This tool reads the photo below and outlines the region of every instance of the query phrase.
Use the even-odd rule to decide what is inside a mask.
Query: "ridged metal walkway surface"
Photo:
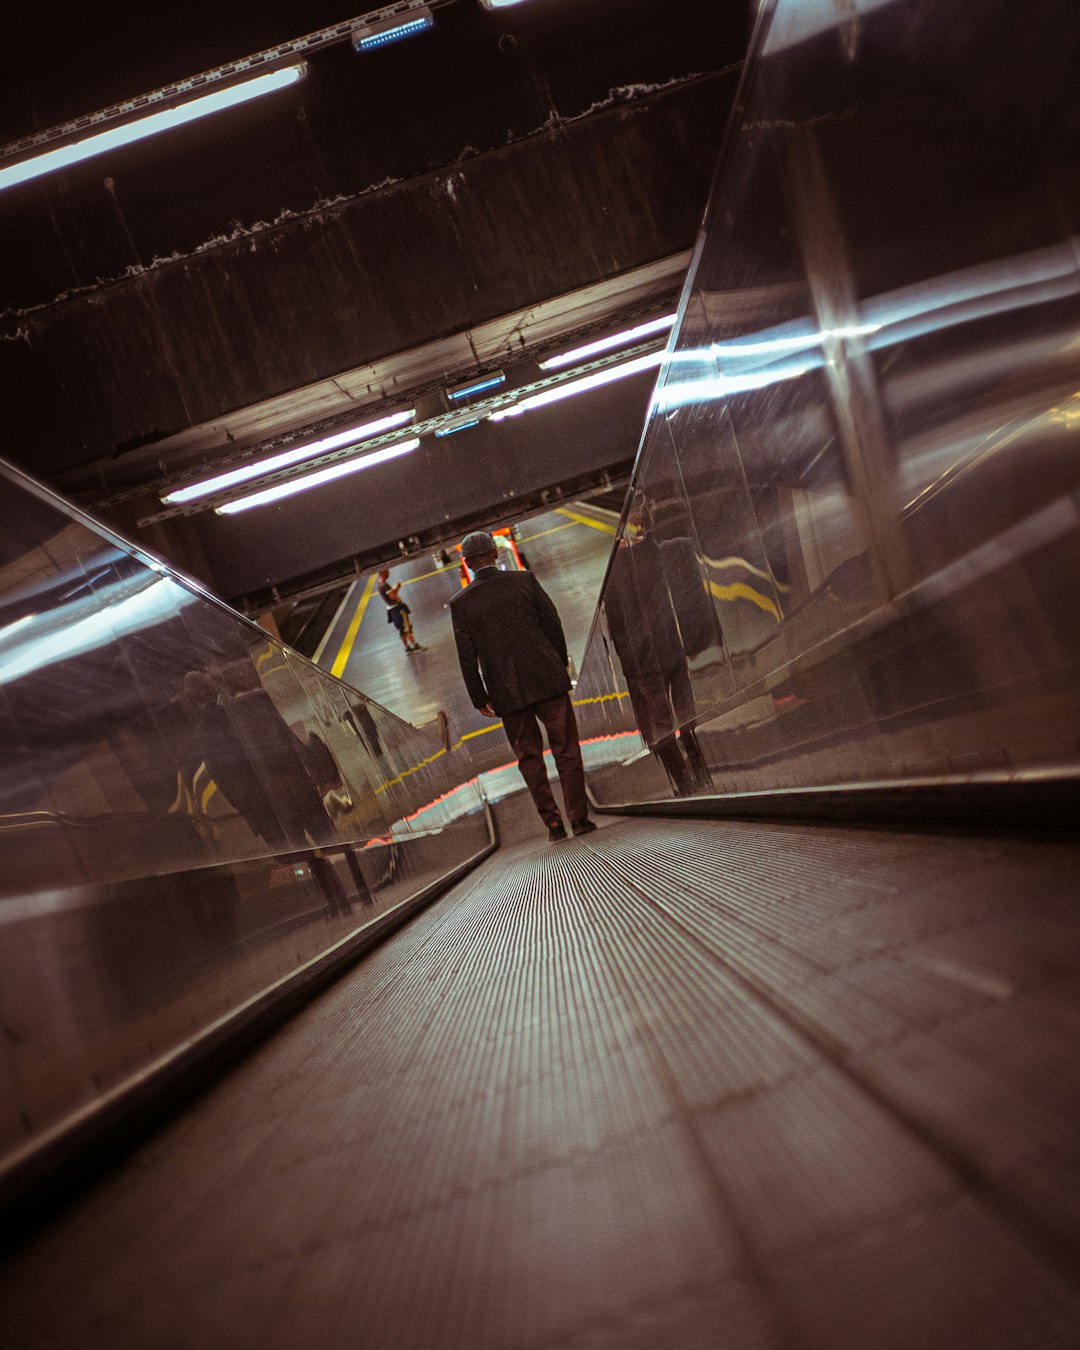
[[[1080,1347],[1080,850],[1062,843],[741,823],[619,819],[584,840],[508,847],[369,958],[9,1260],[0,1280],[0,1342],[9,1350],[40,1346],[223,1350],[372,1347],[382,1350],[588,1350],[980,1347]]]

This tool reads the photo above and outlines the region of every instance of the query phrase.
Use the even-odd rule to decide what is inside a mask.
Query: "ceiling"
[[[497,367],[511,388],[535,380],[544,353],[671,308],[685,275],[751,28],[750,0],[533,0],[491,13],[477,0],[433,0],[433,29],[383,50],[362,54],[340,39],[308,52],[306,77],[289,91],[0,194],[0,375],[10,391],[0,453],[230,596],[228,557],[205,514],[168,512],[159,499],[168,486],[408,401],[429,419],[447,413],[445,385]],[[44,6],[16,16],[0,64],[0,140],[6,144],[357,16],[347,4],[271,0],[257,6],[188,5],[162,16],[128,4],[74,14],[58,25]],[[280,588],[383,548],[377,531],[315,551],[285,545],[278,512],[268,517],[258,577]],[[560,435],[574,436],[572,400],[561,406]],[[641,383],[627,382],[628,396],[641,400]],[[633,455],[630,441],[608,455]]]

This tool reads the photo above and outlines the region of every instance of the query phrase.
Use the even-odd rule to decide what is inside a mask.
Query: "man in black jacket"
[[[566,838],[565,827],[549,783],[543,757],[542,725],[547,731],[572,831],[579,836],[597,828],[589,818],[583,766],[575,716],[569,694],[568,653],[562,625],[555,606],[531,572],[502,572],[498,567],[497,547],[491,534],[478,530],[462,540],[462,554],[475,575],[472,583],[451,600],[451,617],[461,671],[474,706],[487,717],[500,717],[533,800],[552,840]]]

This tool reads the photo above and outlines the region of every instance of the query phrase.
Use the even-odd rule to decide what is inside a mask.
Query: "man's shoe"
[[[578,836],[586,834],[596,830],[597,826],[595,822],[587,818],[580,820],[571,822],[571,828],[574,835]]]
[[[556,842],[567,838],[566,830],[562,820],[557,818],[547,822],[549,841]]]

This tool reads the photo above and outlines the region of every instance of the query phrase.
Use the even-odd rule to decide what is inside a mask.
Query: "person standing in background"
[[[389,579],[390,575],[389,569],[382,569],[378,574],[378,591],[387,607],[388,622],[392,622],[397,630],[407,653],[412,654],[426,649],[416,642],[411,621],[411,611],[399,595],[401,583],[391,586]]]

